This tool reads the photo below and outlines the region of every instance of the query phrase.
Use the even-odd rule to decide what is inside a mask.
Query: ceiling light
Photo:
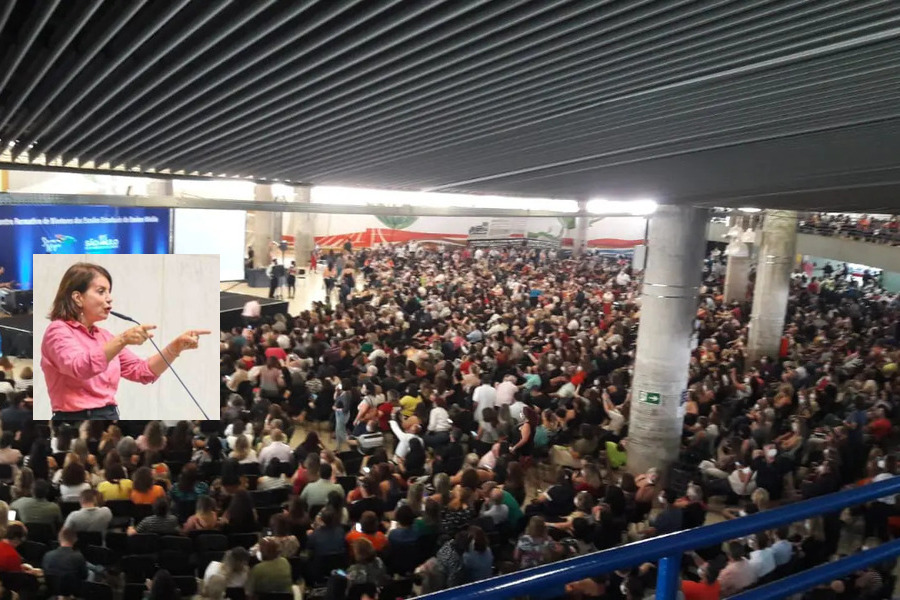
[[[751,214],[761,212],[762,209],[754,207],[742,207],[738,209],[738,210],[744,213]]]

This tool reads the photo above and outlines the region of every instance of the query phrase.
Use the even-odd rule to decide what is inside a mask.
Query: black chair
[[[293,592],[271,592],[257,595],[258,600],[293,600]]]
[[[116,562],[116,554],[108,548],[97,545],[89,545],[82,550],[82,552],[86,561],[92,564],[99,565],[106,567],[113,566]]]
[[[308,587],[315,587],[320,586],[327,582],[328,578],[333,570],[340,569],[346,569],[348,565],[348,557],[346,553],[338,553],[340,554],[322,555],[314,556],[312,561],[309,564],[310,569],[306,575],[306,579]]]
[[[37,542],[48,544],[56,540],[56,529],[54,525],[46,523],[24,523],[28,532],[27,539]]]
[[[186,537],[174,535],[166,535],[159,538],[159,545],[160,551],[165,550],[174,550],[189,555],[193,552],[193,544],[192,540]]]
[[[408,575],[413,573],[418,566],[429,557],[420,554],[419,549],[418,540],[411,543],[399,544],[392,544],[388,547],[388,551],[386,557],[386,566],[389,573],[393,575]]]
[[[226,589],[225,596],[228,600],[246,600],[246,593],[244,587],[230,587]]]
[[[113,518],[107,528],[111,529],[125,528],[130,525],[133,514],[133,503],[129,500],[107,500],[104,505],[113,513]]]
[[[308,560],[302,556],[295,556],[293,557],[289,557],[288,560],[291,566],[292,581],[296,583],[302,580],[307,569]]]
[[[108,584],[96,582],[84,581],[82,584],[82,598],[89,598],[92,600],[113,600],[113,590]]]
[[[198,589],[197,579],[191,575],[188,576],[178,575],[173,577],[173,581],[180,590],[182,598],[190,598],[196,594]]]
[[[134,520],[134,525],[136,526],[142,520],[146,517],[152,515],[153,509],[152,505],[148,504],[132,504],[132,517]]]
[[[271,506],[262,506],[256,508],[259,523],[263,526],[268,526],[273,515],[282,513],[285,509],[280,505],[273,505]]]
[[[393,600],[397,598],[407,598],[413,595],[413,578],[395,578],[388,581],[384,586],[379,593],[379,598],[381,598]]]
[[[194,567],[191,563],[189,554],[176,550],[162,550],[158,553],[157,562],[158,568],[167,570],[174,576],[189,576],[193,577]]]
[[[229,549],[234,547],[241,546],[249,550],[254,545],[259,541],[259,533],[234,533],[229,535],[228,540],[228,545]]]
[[[247,479],[247,486],[249,491],[256,491],[258,482],[259,475],[251,474],[242,476]]]
[[[125,585],[122,596],[122,600],[143,600],[144,595],[147,590],[145,583],[128,582]]]
[[[159,535],[151,533],[138,533],[127,536],[126,553],[132,555],[145,555],[154,554],[159,551],[160,544]]]
[[[255,490],[249,492],[255,507],[266,506],[274,504],[274,501],[269,490]]]
[[[210,562],[215,561],[221,561],[224,557],[225,551],[208,551],[206,552],[198,552],[196,555],[197,576],[202,579]]]
[[[337,483],[341,485],[344,490],[345,494],[347,494],[352,491],[357,487],[358,483],[357,477],[353,476],[343,476],[337,478]]]
[[[271,503],[279,505],[287,502],[290,496],[291,488],[286,486],[284,487],[280,487],[268,490],[270,494],[271,498]]]
[[[0,583],[8,590],[18,593],[21,600],[28,600],[36,597],[40,587],[40,583],[37,577],[23,572],[0,572]]]
[[[120,556],[127,554],[128,536],[125,532],[107,531],[105,538],[105,546]]]
[[[64,501],[59,503],[62,515],[63,522],[65,521],[68,515],[73,512],[80,509],[80,503],[75,501]]]
[[[0,464],[0,481],[7,482],[12,482],[14,478],[13,469],[12,465],[8,464]]]
[[[45,580],[48,590],[52,596],[57,597],[67,596],[78,597],[82,597],[82,585],[84,582],[78,577],[70,574],[64,575],[55,575],[45,574]]]
[[[220,533],[202,532],[191,532],[193,540],[195,552],[221,551],[223,552],[229,549],[229,542],[228,537]]]
[[[77,540],[75,547],[80,550],[90,545],[99,546],[103,546],[103,533],[98,531],[81,531],[77,533]]]
[[[420,535],[418,542],[419,551],[420,555],[427,557],[433,556],[437,550],[438,534]]]
[[[121,566],[127,582],[132,583],[144,583],[146,579],[152,579],[156,571],[156,561],[154,555],[127,555],[121,558]]]
[[[44,555],[49,551],[49,546],[46,544],[34,541],[29,539],[20,544],[17,550],[24,562],[37,567],[42,564]]]
[[[260,464],[257,462],[251,462],[247,463],[240,463],[238,467],[238,473],[245,476],[254,475],[258,477],[262,474]]]

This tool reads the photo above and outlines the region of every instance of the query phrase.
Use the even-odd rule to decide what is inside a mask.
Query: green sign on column
[[[639,401],[644,403],[656,405],[661,405],[661,396],[659,393],[640,391],[639,394]]]

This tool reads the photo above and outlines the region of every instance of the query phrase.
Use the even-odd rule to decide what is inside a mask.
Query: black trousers
[[[100,408],[77,411],[58,411],[53,413],[52,420],[56,422],[69,421],[96,420],[119,420],[119,413],[117,405],[111,404]]]

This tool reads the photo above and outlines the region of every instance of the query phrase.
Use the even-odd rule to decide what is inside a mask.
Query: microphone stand
[[[210,419],[201,406],[179,376],[165,356],[152,338],[148,337],[149,340],[154,347],[181,384],[202,414],[206,420]],[[140,323],[134,319],[116,312],[110,311],[110,314],[127,321],[140,325]]]

